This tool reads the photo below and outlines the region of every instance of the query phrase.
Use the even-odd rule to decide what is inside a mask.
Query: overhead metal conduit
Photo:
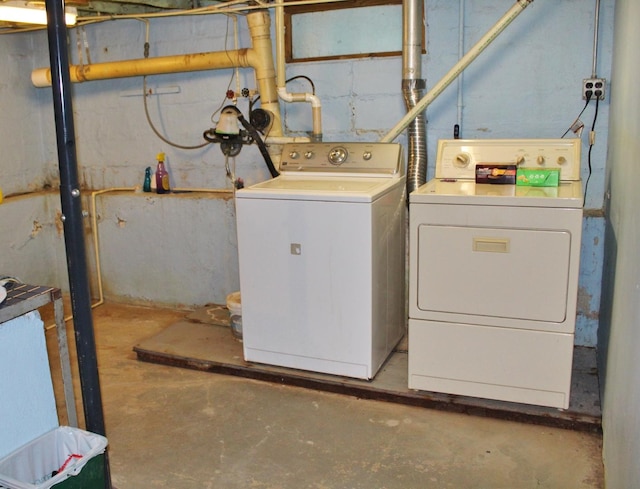
[[[403,0],[403,50],[402,89],[406,107],[409,112],[415,106],[422,96],[426,83],[422,76],[422,42],[424,10],[424,2],[420,0]],[[406,179],[407,196],[426,181],[427,161],[426,130],[426,116],[422,111],[408,124],[408,142],[407,177]]]
[[[425,110],[429,104],[439,96],[446,87],[455,80],[478,55],[484,51],[503,30],[528,6],[534,1],[532,0],[518,0],[503,16],[454,66],[423,98],[419,100],[415,106],[402,118],[398,124],[387,133],[384,137],[379,140],[382,142],[391,142],[397,138],[421,112]]]

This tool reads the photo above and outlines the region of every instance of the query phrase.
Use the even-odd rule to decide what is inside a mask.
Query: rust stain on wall
[[[34,220],[32,230],[29,237],[34,238],[42,231],[43,227],[37,220]]]
[[[60,236],[64,235],[64,226],[62,220],[62,214],[61,210],[56,210],[55,223],[55,225],[58,236]]]

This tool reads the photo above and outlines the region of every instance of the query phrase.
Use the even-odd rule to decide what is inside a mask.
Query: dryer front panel
[[[409,317],[419,319],[489,325],[503,327],[573,333],[575,326],[582,218],[582,209],[487,206],[478,205],[410,204]]]
[[[418,309],[425,311],[556,322],[561,324],[566,318],[566,311],[571,235],[565,231],[548,231],[517,229],[505,229],[465,226],[424,225],[418,226]]]

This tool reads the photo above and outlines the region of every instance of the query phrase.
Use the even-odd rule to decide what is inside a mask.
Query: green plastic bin
[[[0,487],[8,489],[105,489],[105,477],[104,454],[108,440],[103,436],[72,427],[59,427],[33,440],[0,460]]]

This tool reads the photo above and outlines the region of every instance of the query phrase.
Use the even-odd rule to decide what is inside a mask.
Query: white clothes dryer
[[[404,163],[400,144],[357,143],[309,143],[285,144],[277,177],[236,192],[237,225],[243,329],[243,348],[246,361],[365,379],[373,377],[406,331],[405,288],[405,229],[406,209]]]
[[[582,224],[583,193],[580,178],[580,140],[554,140],[441,140],[438,146],[435,178],[410,194],[409,341],[409,388],[563,408],[569,407]],[[475,166],[481,164],[517,164],[527,167],[560,169],[560,185],[555,188],[475,183]]]

